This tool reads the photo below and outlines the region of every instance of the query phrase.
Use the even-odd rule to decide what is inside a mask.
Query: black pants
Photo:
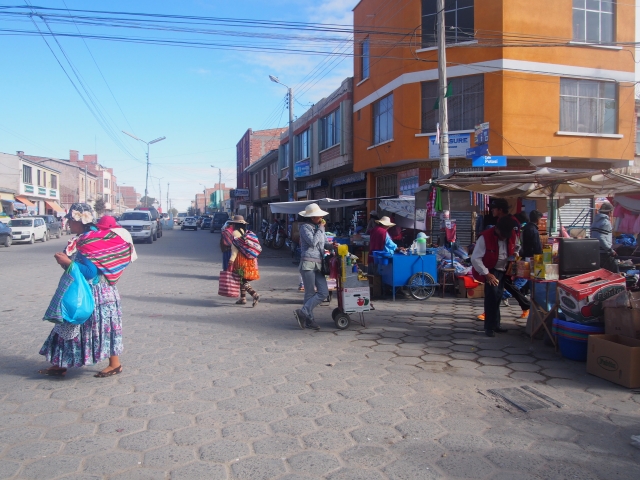
[[[619,273],[619,268],[616,262],[614,257],[608,253],[600,253],[600,267],[609,271],[613,273]]]
[[[486,331],[492,331],[495,329],[500,327],[501,320],[500,315],[500,305],[505,285],[505,272],[493,269],[489,271],[498,279],[499,283],[497,286],[492,286],[489,282],[485,282],[485,291],[484,302],[485,316],[484,327]]]
[[[531,305],[529,300],[524,296],[523,292],[514,286],[512,282],[511,276],[505,276],[504,283],[504,289],[512,295],[516,300],[523,311],[530,310]]]

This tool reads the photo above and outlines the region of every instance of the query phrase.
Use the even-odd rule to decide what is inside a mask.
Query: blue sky
[[[352,75],[353,65],[350,56],[333,58],[306,54],[296,55],[148,45],[87,39],[55,37],[97,105],[88,109],[41,36],[0,35],[4,69],[0,82],[3,114],[0,118],[0,151],[10,153],[21,150],[28,154],[66,158],[70,149],[79,150],[81,155],[97,153],[101,164],[114,168],[120,185],[134,185],[139,192],[144,192],[146,146],[120,133],[126,130],[147,141],[164,135],[167,139],[151,146],[151,168],[150,195],[158,196],[158,182],[162,183],[163,203],[168,182],[174,206],[184,210],[196,192],[217,182],[218,174],[210,165],[222,168],[223,183],[235,186],[235,145],[247,128],[260,129],[286,126],[288,118],[284,102],[286,88],[269,81],[268,75],[272,74],[301,93],[293,104],[298,115],[337,87],[343,79]],[[178,1],[119,1],[29,0],[30,6],[77,9],[85,9],[320,23],[352,24],[352,11],[358,0],[332,0],[316,3],[298,0]],[[167,38],[203,39],[192,33],[178,34],[139,33],[111,27],[69,26],[48,22],[54,33],[113,34],[142,35]],[[0,15],[0,28],[37,32],[36,27],[28,18],[19,20]],[[49,37],[49,43],[79,88],[79,83],[54,39]],[[295,40],[279,40],[277,46],[295,46]],[[331,50],[340,43],[329,43],[313,47]],[[93,112],[105,118],[106,130],[94,117]],[[0,0],[0,6],[23,4]],[[36,19],[39,28],[46,31],[47,25]],[[345,42],[341,48],[350,51],[350,42]],[[262,45],[269,40],[255,40],[255,44]],[[221,37],[209,37],[209,41],[220,41]],[[237,41],[253,43],[252,38]]]

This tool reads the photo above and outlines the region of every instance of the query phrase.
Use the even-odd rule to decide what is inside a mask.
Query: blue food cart
[[[397,287],[407,287],[412,297],[418,300],[426,300],[432,296],[438,284],[436,283],[437,275],[437,258],[433,249],[428,249],[426,255],[419,255],[415,254],[407,255],[398,253],[391,255],[384,252],[373,252],[374,261],[377,265],[378,273],[381,277],[383,285],[392,286],[393,298],[395,302],[395,291]]]

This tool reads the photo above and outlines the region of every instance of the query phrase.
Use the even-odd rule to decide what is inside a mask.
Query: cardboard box
[[[581,323],[591,323],[603,318],[604,314],[603,302],[607,299],[626,289],[626,282],[624,277],[602,269],[593,272],[558,281],[558,301],[563,313],[572,320]]]
[[[539,279],[552,280],[559,280],[559,264],[542,264],[540,270],[535,271],[535,277]]]
[[[484,283],[479,283],[473,288],[467,288],[463,279],[458,279],[458,287],[457,298],[484,298]]]
[[[605,335],[590,335],[588,341],[587,372],[599,377],[629,388],[640,388],[640,340],[621,336],[604,334]]]
[[[343,293],[343,309],[345,313],[365,312],[371,310],[371,298],[370,289],[367,287],[361,288],[344,288]]]
[[[523,261],[521,260],[516,263],[516,275],[521,278],[530,278],[531,274],[531,264],[527,261]]]
[[[608,334],[624,336],[640,340],[640,309],[636,309],[623,307],[617,307],[611,308],[607,307],[605,310],[605,333]]]

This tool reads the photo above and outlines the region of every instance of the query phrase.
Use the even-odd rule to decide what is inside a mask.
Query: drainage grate
[[[502,398],[506,401],[524,412],[528,412],[534,410],[548,408],[552,405],[556,406],[560,408],[562,404],[542,393],[528,386],[524,386],[521,388],[510,388],[494,389],[488,390],[488,392]]]

